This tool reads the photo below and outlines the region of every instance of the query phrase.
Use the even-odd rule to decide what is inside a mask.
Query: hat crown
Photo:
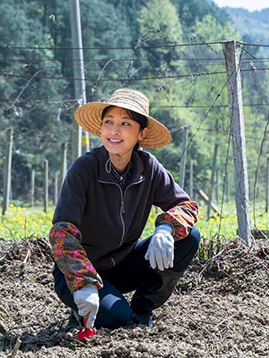
[[[141,92],[133,89],[125,88],[120,88],[113,93],[111,97],[108,101],[109,104],[120,107],[126,108],[133,111],[137,112],[145,116],[149,116],[149,101],[147,97]]]
[[[142,92],[128,88],[120,88],[113,93],[108,102],[90,102],[78,108],[75,112],[75,118],[78,124],[86,131],[96,136],[101,136],[102,118],[103,110],[107,107],[112,105],[113,106],[118,107],[138,113],[146,117],[148,121],[148,132],[145,138],[140,143],[141,146],[147,148],[158,148],[167,145],[171,140],[171,135],[168,129],[161,123],[149,115],[149,100]]]

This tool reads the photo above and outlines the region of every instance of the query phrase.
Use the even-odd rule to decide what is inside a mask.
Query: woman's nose
[[[112,128],[111,129],[111,133],[116,134],[120,132],[120,126],[117,124],[113,124]]]

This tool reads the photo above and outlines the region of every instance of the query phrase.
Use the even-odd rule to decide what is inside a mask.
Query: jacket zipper
[[[125,224],[123,219],[123,215],[125,212],[125,197],[127,190],[132,186],[140,183],[145,180],[143,179],[137,182],[133,183],[132,183],[125,189],[125,193],[123,194],[122,190],[118,184],[115,184],[119,187],[121,194],[121,209],[120,214],[121,212],[121,218],[123,226],[123,232],[120,243],[118,247],[120,247],[122,244],[124,239],[125,233]]]
[[[125,233],[125,225],[123,217],[123,215],[125,212],[124,200],[124,196],[122,190],[118,184],[116,184],[120,190],[121,196],[121,203],[120,214],[121,220],[123,227],[122,235],[119,246],[117,247],[120,247],[121,246],[124,239]],[[127,188],[126,189],[127,191]]]
[[[123,228],[122,234],[119,246],[118,246],[119,248],[122,244],[124,239],[125,233],[125,225],[123,217],[123,215],[125,212],[125,205],[124,201],[126,193],[128,188],[132,186],[140,183],[145,180],[144,179],[144,178],[138,182],[132,183],[126,188],[124,195],[121,188],[117,183],[113,182],[108,182],[99,180],[99,182],[106,184],[113,184],[117,186],[119,188],[121,197],[121,198],[120,217]]]

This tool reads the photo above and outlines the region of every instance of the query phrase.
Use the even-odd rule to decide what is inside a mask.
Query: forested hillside
[[[215,142],[219,142],[219,154],[217,159],[219,182],[215,185],[221,188],[225,174],[230,173],[229,190],[233,193],[233,163],[229,132],[230,124],[225,61],[222,40],[243,40],[226,12],[205,0],[80,0],[81,11],[87,95],[87,101],[107,99],[116,88],[123,86],[131,87],[144,91],[152,102],[151,114],[163,122],[171,130],[173,142],[164,148],[153,152],[178,179],[180,169],[179,165],[183,150],[182,128],[187,124],[189,132],[186,172],[188,177],[191,160],[193,161],[195,189],[208,187],[211,175],[212,161]],[[13,199],[29,200],[31,171],[35,168],[37,185],[36,200],[41,200],[43,171],[43,159],[49,159],[50,194],[53,199],[53,182],[60,165],[60,147],[62,142],[68,142],[68,165],[71,165],[71,153],[72,117],[77,104],[74,94],[74,83],[70,15],[70,1],[58,0],[2,0],[0,4],[1,19],[0,24],[0,153],[0,164],[3,168],[6,144],[6,130],[11,126],[14,130],[14,140],[12,170],[12,187]],[[266,157],[269,145],[261,147],[268,116],[268,63],[258,59],[262,55],[263,47],[245,47],[242,53],[241,62],[250,180],[252,195],[257,171],[260,184],[264,182],[266,173]],[[91,138],[91,148],[100,144],[99,139]],[[189,183],[186,179],[186,190],[189,190]],[[266,191],[262,185],[259,193]],[[0,181],[4,178],[1,170]]]
[[[269,35],[268,37],[269,29],[269,2],[268,4],[268,8],[258,11],[249,12],[248,10],[240,8],[235,8],[225,7],[224,9],[229,15],[232,20],[235,27],[238,31],[247,41],[251,40],[254,43],[260,43],[269,44]]]

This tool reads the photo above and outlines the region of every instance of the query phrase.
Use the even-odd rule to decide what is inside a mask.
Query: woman
[[[199,246],[200,234],[194,226],[197,219],[197,206],[175,182],[171,174],[164,169],[154,156],[142,150],[138,150],[139,146],[147,148],[157,148],[170,143],[171,135],[167,128],[149,115],[149,101],[143,93],[132,89],[122,88],[115,91],[108,102],[93,102],[82,106],[75,111],[75,118],[79,125],[91,134],[101,137],[103,145],[79,157],[70,168],[65,179],[53,218],[53,226],[50,231],[50,239],[55,259],[54,275],[56,292],[62,301],[77,312],[80,316],[87,317],[86,328],[103,327],[114,328],[140,322],[151,327],[152,311],[163,304],[170,296],[179,278],[189,265]],[[157,216],[155,230],[152,236],[139,242],[153,204],[164,211]],[[134,291],[130,306],[122,293]]]

